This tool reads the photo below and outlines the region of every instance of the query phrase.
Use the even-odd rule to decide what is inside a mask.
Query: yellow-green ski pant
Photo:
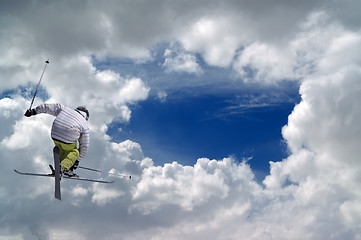
[[[63,169],[68,170],[72,167],[78,158],[79,156],[79,150],[77,149],[77,145],[76,141],[75,143],[68,144],[53,140],[55,145],[59,147],[60,151],[61,167],[62,165]]]

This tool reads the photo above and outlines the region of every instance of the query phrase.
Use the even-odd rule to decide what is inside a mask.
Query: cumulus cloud
[[[180,72],[193,73],[199,75],[203,73],[203,71],[197,62],[196,56],[195,56],[190,53],[185,52],[178,49],[174,50],[170,49],[166,49],[164,54],[164,58],[165,58],[164,62],[162,65],[166,70],[168,72]]]
[[[294,206],[298,204],[306,209],[312,209],[312,205],[318,206],[318,210],[314,211],[310,223],[317,224],[319,230],[324,229],[326,235],[326,226],[340,225],[344,228],[336,233],[336,238],[341,238],[343,234],[349,238],[354,239],[358,238],[360,233],[355,227],[355,222],[358,218],[358,214],[348,218],[349,213],[345,206],[354,204],[360,193],[360,188],[355,186],[360,182],[356,176],[361,170],[358,166],[360,150],[357,143],[359,139],[361,131],[356,121],[361,112],[355,105],[360,99],[360,61],[359,56],[354,55],[354,50],[360,46],[360,38],[345,31],[343,34],[332,39],[331,43],[324,56],[319,62],[315,73],[307,77],[301,86],[300,91],[303,100],[295,108],[282,132],[292,154],[282,162],[276,163],[271,163],[271,174],[263,181],[269,189],[279,189],[289,181],[295,184],[293,188]],[[321,237],[321,232],[314,232],[311,238]],[[317,222],[321,218],[329,218],[328,222]],[[346,61],[341,60],[343,54],[348,56]],[[322,209],[329,209],[324,213]],[[336,50],[340,54],[334,54]]]
[[[223,200],[229,195],[230,187],[227,181],[234,181],[233,176],[242,175],[242,178],[248,178],[252,180],[254,176],[246,165],[238,168],[232,168],[233,163],[231,158],[220,161],[205,159],[199,159],[193,167],[187,166],[183,166],[175,162],[171,164],[166,164],[162,167],[151,167],[144,170],[141,181],[137,185],[137,187],[133,194],[134,202],[135,200],[134,208],[140,210],[145,213],[151,212],[165,204],[179,206],[187,211],[191,211],[195,207],[205,204],[211,199]]]
[[[361,239],[360,227],[361,169],[359,165],[361,128],[359,122],[361,111],[358,104],[361,100],[361,59],[358,53],[361,45],[359,27],[358,1],[335,2],[321,1],[243,1],[227,1],[165,2],[136,4],[113,1],[51,2],[39,4],[29,1],[2,1],[0,9],[0,29],[2,59],[0,60],[1,92],[9,91],[0,101],[0,158],[1,166],[0,203],[0,239],[54,239],[71,236],[82,239],[221,239]],[[114,121],[131,122],[131,111],[128,105],[147,99],[150,89],[144,79],[108,69],[99,69],[92,63],[92,58],[127,57],[143,61],[152,61],[151,47],[162,41],[178,41],[183,50],[170,49],[166,51],[164,67],[170,71],[180,71],[199,74],[202,70],[195,56],[200,56],[210,66],[231,68],[242,80],[271,83],[287,79],[299,79],[301,101],[294,109],[282,131],[289,150],[289,156],[281,161],[270,163],[270,173],[262,183],[257,182],[248,163],[229,157],[216,160],[201,158],[191,167],[175,162],[155,167],[153,160],[144,155],[140,144],[131,140],[113,142],[107,132],[108,124]],[[73,107],[86,103],[90,110],[91,144],[87,165],[116,173],[132,174],[132,180],[114,177],[117,183],[110,185],[84,184],[62,181],[64,202],[60,203],[53,198],[53,178],[28,178],[15,175],[13,168],[24,170],[46,172],[52,157],[49,133],[52,117],[44,115],[25,118],[23,114],[29,103],[29,82],[36,84],[43,67],[42,58],[51,61],[41,85],[50,98],[36,100],[35,105],[45,101],[60,102]],[[109,176],[99,174],[95,177],[104,178]],[[160,100],[166,96],[160,91]]]
[[[289,38],[283,45],[267,41],[261,42],[253,42],[245,46],[238,54],[232,66],[235,71],[237,76],[241,78],[246,82],[253,81],[265,83],[274,83],[285,80],[302,80],[306,76],[315,72],[316,65],[324,56],[333,40],[344,35],[345,31],[339,23],[330,19],[329,15],[324,12],[320,11],[311,13],[307,18],[299,24],[295,26],[299,31],[293,38]]]
[[[186,50],[201,52],[204,59],[209,65],[225,67],[230,65],[234,56],[235,52],[240,46],[240,40],[237,35],[237,32],[230,31],[231,25],[230,27],[231,20],[223,17],[218,19],[208,18],[203,18],[198,21],[192,25],[190,30],[183,36],[181,36],[180,41]]]

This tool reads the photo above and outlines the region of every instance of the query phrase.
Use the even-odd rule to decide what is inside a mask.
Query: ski
[[[131,179],[132,178],[131,175],[121,174],[106,172],[100,170],[87,167],[79,166],[78,167],[78,168],[90,171],[92,171],[100,173],[104,173],[106,174],[115,176],[125,178]]]
[[[59,200],[61,200],[61,193],[60,184],[61,176],[60,159],[60,151],[58,146],[55,146],[53,149],[54,162],[55,170],[51,167],[52,173],[54,175],[55,179],[55,198]]]
[[[34,176],[45,177],[53,177],[55,180],[55,192],[54,194],[56,199],[61,200],[61,193],[60,182],[62,178],[67,179],[80,181],[84,181],[98,183],[106,183],[111,184],[109,183],[114,183],[114,179],[113,181],[108,181],[96,179],[87,178],[83,178],[76,175],[72,176],[64,175],[61,172],[59,147],[55,146],[53,149],[54,161],[55,170],[52,165],[49,165],[51,172],[50,174],[35,173],[23,172],[14,169],[15,173],[22,175]]]
[[[70,177],[65,175],[61,178],[66,179],[68,179],[82,181],[94,182],[101,183],[114,183],[114,180],[110,181],[101,180],[97,179],[84,178],[80,177]],[[22,172],[15,169],[14,170],[17,174],[24,175],[34,176],[47,177],[55,177],[55,175],[53,173],[49,174],[30,173],[26,172]]]

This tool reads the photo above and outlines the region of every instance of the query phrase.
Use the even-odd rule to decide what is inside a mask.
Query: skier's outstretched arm
[[[42,104],[33,109],[28,109],[25,113],[24,115],[27,117],[29,117],[40,113],[44,113],[49,114],[55,116],[57,116],[61,110],[61,104]]]

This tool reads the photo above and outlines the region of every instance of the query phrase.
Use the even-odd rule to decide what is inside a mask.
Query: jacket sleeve
[[[79,156],[78,160],[80,161],[85,158],[86,155],[88,151],[89,143],[89,129],[86,129],[81,135],[78,141],[79,141]]]
[[[62,107],[61,104],[44,104],[37,106],[35,109],[37,114],[42,113],[51,114],[49,115],[57,116],[61,110]]]

